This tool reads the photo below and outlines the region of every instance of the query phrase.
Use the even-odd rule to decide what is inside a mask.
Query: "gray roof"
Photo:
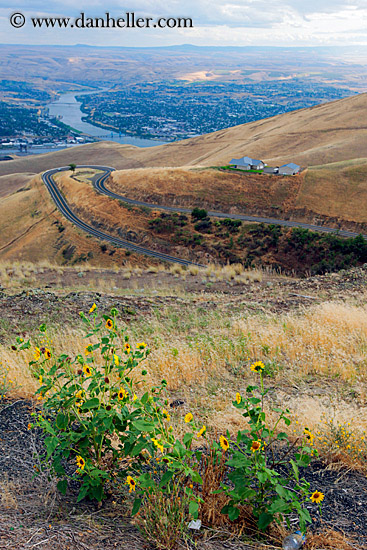
[[[288,167],[293,170],[299,170],[300,168],[300,166],[294,163],[290,163],[283,165],[279,168],[283,168]]]
[[[251,159],[251,164],[253,165],[262,164],[264,163],[260,160],[255,159]]]
[[[237,159],[232,159],[229,164],[232,165],[237,165],[246,166],[250,164],[252,164],[244,160],[248,157],[243,157],[245,158]]]

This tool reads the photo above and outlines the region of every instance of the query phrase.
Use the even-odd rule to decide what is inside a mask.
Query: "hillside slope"
[[[109,142],[91,144],[44,155],[20,158],[0,164],[0,175],[30,172],[36,173],[57,166],[65,165],[73,162],[78,164],[99,163],[120,169],[146,167],[181,166],[207,166],[225,164],[233,157],[247,155],[262,159],[270,164],[294,161],[304,167],[359,158],[367,158],[367,94],[360,94],[353,97],[344,99],[238,126],[182,141],[145,149]]]

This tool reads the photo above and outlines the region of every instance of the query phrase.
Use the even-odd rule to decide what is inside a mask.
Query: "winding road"
[[[49,170],[42,174],[42,178],[52,198],[62,214],[77,227],[90,234],[96,237],[131,251],[146,255],[169,262],[178,263],[184,265],[195,265],[200,266],[200,264],[166,254],[151,250],[103,232],[88,224],[79,218],[73,213],[65,199],[60,192],[53,178],[54,175],[63,171],[71,170],[69,166]],[[100,193],[136,206],[141,206],[170,212],[191,213],[192,209],[188,208],[166,206],[154,204],[127,198],[112,191],[106,187],[106,182],[110,175],[115,169],[107,166],[87,165],[78,165],[78,168],[94,169],[103,172],[93,177],[93,184],[95,189]],[[358,233],[324,226],[320,226],[294,221],[236,214],[232,214],[214,211],[208,211],[208,216],[219,218],[226,218],[259,223],[279,225],[289,227],[299,227],[318,232],[331,233],[346,237],[355,237],[359,235]],[[367,240],[367,235],[362,236]]]
[[[70,167],[60,167],[62,168],[51,169],[42,174],[42,179],[57,207],[63,215],[77,227],[90,234],[105,241],[110,242],[116,246],[141,254],[153,257],[164,261],[176,263],[183,265],[195,265],[201,267],[201,265],[190,261],[148,249],[138,245],[103,232],[86,223],[75,215],[70,208],[67,202],[59,190],[53,178],[54,175],[63,171],[70,170]],[[78,168],[88,168],[101,170],[105,170],[105,167],[95,166],[78,166]],[[109,172],[101,175],[101,178],[107,177],[112,169],[108,168]]]

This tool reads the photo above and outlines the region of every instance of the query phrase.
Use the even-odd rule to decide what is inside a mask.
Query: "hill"
[[[49,168],[74,162],[78,164],[99,163],[120,169],[146,167],[202,166],[221,165],[226,163],[232,158],[247,155],[262,159],[270,164],[276,164],[293,161],[304,167],[367,157],[367,94],[360,94],[353,97],[287,113],[263,120],[234,127],[182,141],[145,149],[110,142],[96,143],[34,157],[25,157],[6,162],[0,164],[0,175],[29,172],[38,173]]]

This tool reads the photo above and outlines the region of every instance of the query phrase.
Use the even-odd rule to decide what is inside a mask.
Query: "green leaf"
[[[133,425],[138,431],[143,432],[152,432],[155,428],[155,424],[144,420],[137,420],[131,423],[133,424]]]
[[[230,520],[231,521],[235,521],[239,516],[240,512],[238,508],[234,506],[233,506],[228,509],[228,516]]]
[[[280,440],[288,439],[288,435],[284,432],[280,432],[279,434],[278,432],[277,439]]]
[[[147,442],[144,440],[139,443],[136,444],[129,452],[129,456],[134,457],[138,455],[147,445]]]
[[[248,400],[250,403],[255,405],[261,403],[261,399],[253,397],[254,398],[249,398]]]
[[[103,488],[103,484],[101,482],[100,484],[93,488],[92,494],[95,499],[99,502],[102,501],[104,494]]]
[[[273,514],[285,513],[289,513],[290,510],[292,506],[292,504],[286,502],[286,501],[281,498],[277,499],[275,499],[271,504],[268,511]],[[294,502],[293,505],[297,507],[297,502]]]
[[[57,484],[57,489],[64,495],[66,494],[66,490],[67,490],[68,483],[66,479],[62,480],[60,480]]]
[[[47,437],[45,440],[45,444],[47,451],[48,458],[53,452],[54,452],[57,447],[59,442],[58,438],[54,437]]]
[[[84,499],[86,496],[89,490],[89,486],[87,484],[83,484],[79,492],[77,499],[77,503]]]
[[[273,515],[267,512],[264,512],[260,514],[258,521],[258,526],[260,530],[264,531],[273,520]]]
[[[292,468],[294,472],[295,478],[298,482],[299,480],[299,470],[297,465],[293,459],[290,460],[290,461]]]
[[[173,476],[174,474],[175,473],[171,471],[167,471],[162,477],[162,478],[159,485],[160,488],[164,487],[170,480]]]
[[[227,465],[232,467],[237,468],[245,467],[251,463],[250,459],[245,455],[238,453],[236,453],[233,457],[226,462]]]
[[[132,516],[136,515],[139,511],[141,506],[142,500],[141,498],[135,498],[132,510]]]
[[[144,405],[148,402],[149,396],[148,392],[146,392],[141,398],[140,400],[143,405]]]
[[[69,417],[66,415],[62,413],[59,413],[56,418],[56,424],[57,428],[62,429],[66,429],[68,425],[69,421]]]
[[[256,475],[260,483],[265,483],[268,479],[269,477],[266,472],[262,471],[258,471]]]
[[[183,442],[186,447],[190,445],[192,440],[194,436],[194,434],[192,433],[186,433],[183,438]]]
[[[197,501],[191,501],[189,504],[189,513],[195,518],[193,519],[197,519],[199,506]]]
[[[83,411],[88,410],[94,409],[98,408],[100,403],[98,398],[96,397],[86,401],[82,406],[81,408]]]

